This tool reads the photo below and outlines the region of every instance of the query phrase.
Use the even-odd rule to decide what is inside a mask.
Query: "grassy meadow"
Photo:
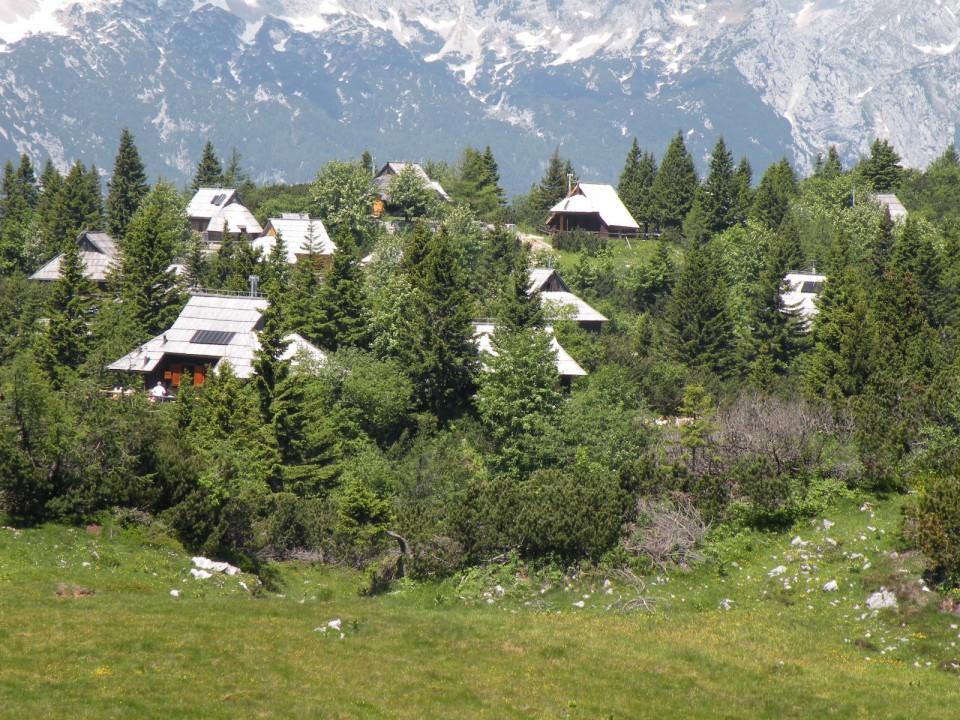
[[[898,550],[899,499],[862,504],[862,497],[823,519],[803,523],[786,534],[744,534],[714,541],[714,559],[692,572],[662,572],[636,579],[597,571],[528,573],[515,564],[430,583],[399,582],[388,594],[363,597],[364,576],[356,572],[291,563],[280,567],[281,590],[267,593],[250,574],[194,579],[190,556],[167,538],[105,524],[99,534],[62,526],[0,530],[0,716],[7,718],[695,718],[955,718],[960,697],[960,617],[940,611],[941,598],[923,588],[918,557]],[[872,612],[866,606],[867,597],[882,586],[895,590],[900,607]],[[651,610],[625,612],[640,589]],[[822,589],[835,580],[837,591]]]

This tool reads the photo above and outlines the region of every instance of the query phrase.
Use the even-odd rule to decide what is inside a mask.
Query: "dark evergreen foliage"
[[[149,191],[145,169],[135,145],[133,135],[125,127],[121,133],[117,154],[115,159],[112,177],[108,184],[108,196],[106,201],[107,231],[118,242],[124,238],[128,226],[143,199]]]

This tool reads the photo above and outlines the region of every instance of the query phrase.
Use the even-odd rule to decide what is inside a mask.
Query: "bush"
[[[929,579],[940,584],[955,587],[960,585],[960,481],[956,476],[932,476],[927,479],[917,498],[906,510],[904,533],[907,540],[911,542],[927,557],[929,565]]]
[[[582,229],[560,232],[555,235],[553,241],[553,245],[555,249],[573,252],[578,252],[585,250],[589,256],[595,256],[599,250],[608,248],[608,239],[597,234],[588,232]]]
[[[539,556],[554,555],[566,561],[596,560],[617,543],[625,510],[624,503],[625,497],[615,474],[606,472],[566,472],[558,470],[539,470],[517,487],[518,513],[513,517],[512,527],[521,550],[527,556]]]

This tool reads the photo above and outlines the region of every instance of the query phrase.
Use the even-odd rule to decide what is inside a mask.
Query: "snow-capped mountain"
[[[736,155],[748,155],[757,173],[784,154],[806,171],[814,154],[834,143],[849,160],[867,151],[874,136],[890,139],[909,165],[923,166],[954,140],[960,112],[960,0],[721,0],[697,3],[680,0],[602,0],[588,5],[567,0],[396,0],[389,4],[365,0],[5,0],[0,5],[0,158],[27,151],[38,162],[49,156],[63,167],[78,156],[109,169],[121,127],[130,127],[151,173],[182,181],[190,175],[208,137],[224,156],[236,145],[257,179],[307,180],[331,157],[356,157],[368,149],[378,162],[393,159],[455,159],[466,145],[492,146],[508,189],[521,192],[538,177],[554,146],[576,163],[585,178],[615,182],[633,136],[659,156],[679,127],[695,157],[705,159],[720,132]]]

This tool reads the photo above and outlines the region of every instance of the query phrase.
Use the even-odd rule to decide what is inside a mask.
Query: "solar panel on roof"
[[[823,283],[815,281],[804,281],[801,287],[800,292],[804,294],[819,294],[822,288]]]
[[[233,338],[235,334],[234,332],[209,330],[197,330],[189,342],[197,344],[220,345],[228,345]]]

